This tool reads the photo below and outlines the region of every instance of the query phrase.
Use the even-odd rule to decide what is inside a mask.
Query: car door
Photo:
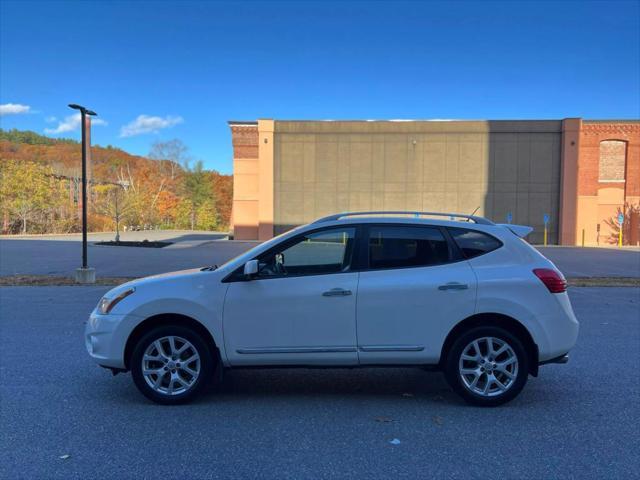
[[[454,325],[474,313],[476,292],[476,277],[468,262],[463,259],[445,230],[437,226],[385,225],[370,225],[362,241],[367,269],[361,272],[358,289],[357,326],[359,358],[361,364],[380,364],[389,363],[414,364],[437,363],[444,339]]]
[[[226,294],[223,314],[225,347],[230,365],[351,365],[357,363],[355,315],[358,274],[351,267],[354,255],[356,227],[336,228],[320,229],[300,235],[273,248],[258,257],[258,274],[249,281],[240,271],[233,275]]]

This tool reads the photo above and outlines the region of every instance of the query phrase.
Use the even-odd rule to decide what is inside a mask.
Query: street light
[[[87,153],[89,153],[90,143],[90,118],[88,119],[87,116],[97,116],[95,112],[77,104],[68,104],[70,108],[80,111],[81,117],[82,141],[82,267],[76,270],[76,281],[79,283],[95,283],[95,269],[88,267],[87,262],[87,182],[86,173]],[[89,131],[87,131],[87,119],[89,122]]]

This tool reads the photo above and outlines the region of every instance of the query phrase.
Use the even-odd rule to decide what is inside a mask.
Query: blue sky
[[[93,128],[93,143],[111,144],[137,154],[147,154],[153,141],[180,138],[190,147],[193,156],[204,161],[206,166],[229,174],[233,168],[228,120],[279,119],[393,119],[404,118],[509,119],[582,117],[602,119],[640,117],[640,10],[638,1],[578,2],[363,2],[341,3],[283,2],[231,3],[209,2],[12,2],[0,1],[0,99],[2,128],[29,129],[55,136],[79,138],[79,132],[67,104],[74,101],[94,109],[103,123]]]

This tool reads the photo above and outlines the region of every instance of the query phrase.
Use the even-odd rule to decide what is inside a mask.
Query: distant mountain
[[[63,138],[57,139],[44,136],[32,131],[23,131],[15,129],[7,130],[0,129],[0,141],[6,141],[18,143],[23,143],[33,145],[51,145],[64,143],[65,144],[77,144],[80,142],[70,139]]]

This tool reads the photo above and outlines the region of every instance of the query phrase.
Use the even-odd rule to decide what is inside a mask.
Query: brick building
[[[236,239],[265,239],[324,215],[344,211],[373,210],[412,210],[469,213],[474,211],[497,222],[505,222],[508,216],[515,223],[531,225],[535,229],[529,238],[534,243],[543,241],[544,217],[548,217],[549,243],[572,244],[603,245],[616,243],[618,228],[616,220],[619,211],[625,214],[623,233],[624,243],[636,245],[640,242],[640,120],[585,120],[570,118],[562,120],[492,121],[289,121],[267,120],[230,123],[234,155],[234,192],[232,225]]]

